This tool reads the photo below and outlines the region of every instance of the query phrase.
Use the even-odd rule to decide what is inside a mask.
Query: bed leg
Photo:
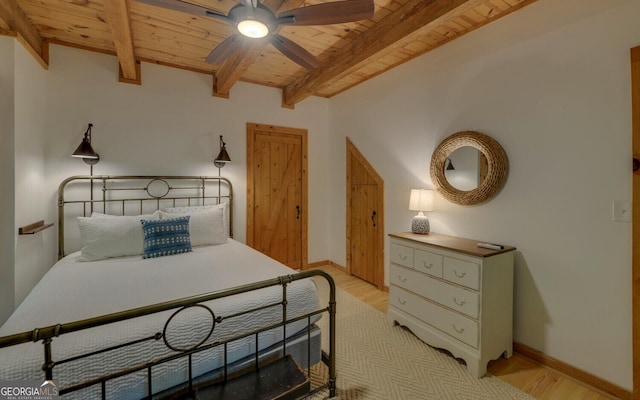
[[[335,378],[333,379],[329,379],[328,383],[329,393],[329,398],[332,398],[336,396],[336,380]]]
[[[333,280],[330,280],[329,321],[329,328],[330,332],[329,345],[329,355],[330,359],[329,368],[329,380],[328,384],[329,386],[330,398],[335,397],[336,393],[336,312],[335,287]]]
[[[52,353],[51,348],[52,338],[48,338],[43,340],[44,349],[44,353],[45,362],[42,367],[45,373],[46,381],[53,381],[53,369],[54,365],[52,361]]]

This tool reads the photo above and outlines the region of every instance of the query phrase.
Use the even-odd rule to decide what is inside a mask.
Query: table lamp
[[[424,214],[425,211],[434,211],[434,191],[426,189],[411,189],[409,209],[415,211],[419,211],[417,215],[412,220],[411,232],[419,234],[428,234],[430,231],[430,226],[428,218]]]

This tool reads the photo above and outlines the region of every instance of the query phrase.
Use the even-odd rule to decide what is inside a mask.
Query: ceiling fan
[[[244,37],[257,39],[266,37],[273,46],[286,56],[306,69],[314,69],[320,64],[315,56],[291,40],[275,32],[279,25],[326,25],[357,21],[372,18],[374,10],[374,0],[345,0],[323,3],[293,9],[276,14],[257,0],[245,0],[231,8],[228,15],[182,0],[137,0],[140,2],[197,15],[223,20],[239,31],[225,39],[213,49],[206,59],[207,63],[219,63],[224,61],[238,48],[242,45]]]

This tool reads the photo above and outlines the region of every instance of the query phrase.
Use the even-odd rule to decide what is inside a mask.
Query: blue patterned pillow
[[[188,252],[192,251],[190,240],[189,225],[189,216],[161,220],[141,220],[144,236],[144,249],[143,258],[149,258],[158,257]]]

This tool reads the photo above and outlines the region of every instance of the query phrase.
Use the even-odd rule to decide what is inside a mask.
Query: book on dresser
[[[405,326],[426,343],[434,347],[448,350],[453,356],[464,360],[471,375],[480,378],[486,374],[488,361],[502,357],[509,358],[513,353],[513,277],[515,248],[510,246],[494,249],[478,247],[480,241],[433,233],[423,235],[407,232],[390,234],[390,260],[389,273],[390,289],[388,319],[390,323]]]

